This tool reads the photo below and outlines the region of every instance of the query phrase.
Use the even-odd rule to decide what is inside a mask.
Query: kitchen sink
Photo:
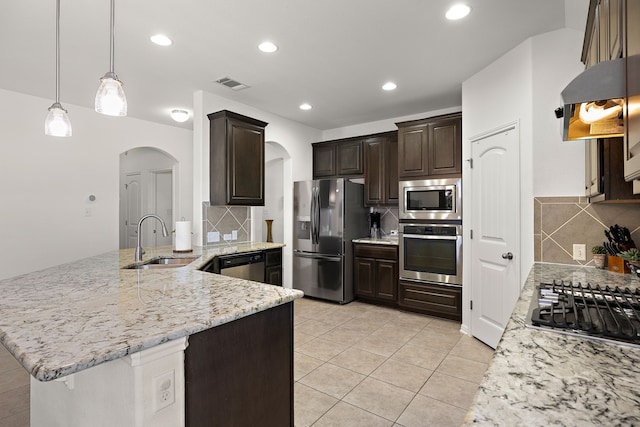
[[[160,256],[148,260],[142,263],[133,264],[123,267],[123,269],[156,269],[177,268],[182,267],[188,265],[200,257],[170,257]]]

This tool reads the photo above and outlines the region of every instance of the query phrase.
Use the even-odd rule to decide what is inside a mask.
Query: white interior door
[[[163,219],[169,232],[168,237],[163,237],[161,225],[157,220],[151,220],[153,225],[153,236],[156,238],[152,245],[157,246],[168,245],[172,245],[173,215],[173,175],[171,170],[154,172],[154,183],[155,191],[153,192],[155,200],[155,208],[154,212]]]
[[[471,140],[472,166],[471,173],[472,189],[472,224],[471,255],[472,269],[471,298],[472,302],[471,319],[471,331],[472,335],[495,348],[504,330],[520,291],[519,277],[520,261],[520,254],[519,139],[517,124],[512,124],[497,130],[481,135]]]
[[[124,213],[124,222],[126,241],[126,248],[136,247],[137,243],[137,222],[142,215],[142,176],[140,172],[130,173],[125,175],[124,192],[125,195],[124,200],[125,204]]]

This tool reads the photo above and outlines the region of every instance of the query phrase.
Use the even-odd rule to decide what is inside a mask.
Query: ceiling
[[[193,93],[201,89],[322,130],[461,105],[461,83],[530,36],[568,26],[584,30],[588,0],[466,0],[473,10],[465,20],[447,21],[443,15],[454,0],[268,0],[182,0],[116,0],[115,72],[125,84],[130,117],[191,129],[192,120],[178,125],[167,116],[174,107],[192,111]],[[0,88],[55,100],[55,0],[24,0],[4,2],[0,22]],[[73,105],[92,108],[99,78],[109,69],[109,0],[61,0],[61,104],[68,108],[73,124]],[[237,92],[214,82],[221,77],[230,77],[251,87]],[[150,35],[163,32],[175,42],[169,48],[151,44]],[[268,38],[280,47],[276,54],[258,52],[257,45]],[[399,87],[393,92],[382,91],[381,85],[392,79]],[[305,101],[314,107],[306,112],[297,107]],[[43,121],[50,103],[43,104]]]

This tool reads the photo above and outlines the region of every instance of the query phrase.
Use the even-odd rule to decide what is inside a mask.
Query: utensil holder
[[[629,274],[630,270],[624,259],[616,256],[608,256],[608,271],[624,274]]]

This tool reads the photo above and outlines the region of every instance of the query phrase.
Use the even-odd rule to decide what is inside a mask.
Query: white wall
[[[565,28],[528,39],[463,83],[463,160],[470,157],[469,139],[478,134],[515,121],[519,122],[520,136],[520,220],[521,224],[520,249],[521,285],[526,278],[533,263],[533,197],[543,195],[582,195],[584,186],[584,145],[562,142],[559,122],[552,111],[560,105],[560,91],[584,68],[579,65],[582,36],[580,31]],[[463,245],[464,268],[463,279],[465,286],[472,286],[470,242],[466,233]],[[470,223],[473,214],[469,193],[464,193],[463,198],[463,223]],[[469,325],[469,292],[463,292],[463,328]],[[469,170],[466,162],[463,171],[463,182],[468,179]]]
[[[534,177],[533,184],[533,196],[576,196],[584,194],[585,146],[583,141],[562,142],[562,119],[556,119],[553,111],[563,104],[560,92],[581,72],[585,69],[580,60],[584,32],[571,29],[562,29],[537,36],[532,39],[533,71],[533,156]]]
[[[322,141],[329,141],[331,140],[366,135],[383,132],[393,131],[397,130],[396,123],[401,122],[426,118],[446,114],[460,112],[462,107],[456,107],[415,114],[411,115],[392,118],[345,127],[326,130],[322,132]]]
[[[119,199],[119,154],[127,150],[141,146],[156,147],[174,156],[180,162],[180,216],[190,217],[192,208],[192,165],[192,131],[129,118],[117,118],[100,115],[90,109],[62,103],[68,110],[73,129],[72,138],[57,138],[44,135],[44,119],[52,100],[34,97],[0,89],[0,117],[2,165],[0,169],[0,256],[1,260],[0,278],[5,278],[118,249]],[[86,198],[93,193],[97,200],[90,204]],[[86,208],[90,208],[90,216],[85,216]]]

